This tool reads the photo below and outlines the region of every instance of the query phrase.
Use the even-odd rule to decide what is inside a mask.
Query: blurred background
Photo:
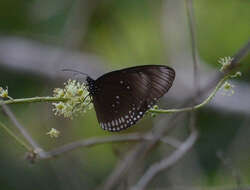
[[[8,86],[10,96],[17,98],[52,95],[53,88],[62,87],[64,82],[70,77],[76,77],[69,73],[62,72],[61,69],[68,68],[84,72],[95,78],[109,71],[137,65],[156,64],[162,64],[172,66],[176,71],[176,79],[172,88],[159,104],[161,108],[175,108],[180,106],[192,96],[194,92],[193,64],[191,50],[191,43],[185,1],[177,0],[70,0],[1,0],[0,5],[0,86]],[[233,96],[223,96],[220,91],[211,103],[197,112],[197,125],[199,133],[199,138],[193,148],[174,167],[161,173],[150,184],[148,188],[191,189],[227,189],[250,185],[250,68],[250,56],[242,60],[242,78],[232,81],[235,92]],[[94,189],[104,183],[117,164],[136,143],[121,143],[105,144],[87,148],[81,148],[64,154],[52,159],[39,161],[31,165],[25,158],[25,150],[0,127],[0,189],[60,189],[64,190]],[[195,30],[199,67],[199,82],[201,87],[205,86],[217,76],[220,66],[217,61],[220,57],[233,56],[250,38],[250,0],[194,0]],[[11,105],[10,107],[17,119],[28,131],[41,147],[46,150],[50,150],[64,144],[78,140],[94,137],[115,135],[102,130],[98,125],[94,109],[80,117],[70,120],[59,117],[53,115],[52,106],[46,103]],[[150,164],[169,155],[173,148],[166,145],[159,145],[140,164],[134,175],[137,180]],[[157,122],[170,116],[162,115],[155,118],[146,117],[134,127],[121,133],[126,134],[136,132],[142,133],[150,130],[155,125],[164,125],[168,122]],[[188,134],[187,121],[187,117],[182,117],[174,129],[168,135],[184,141]],[[4,114],[0,113],[0,119],[17,134],[21,134]],[[61,138],[51,139],[46,134],[52,127],[58,129],[61,133]],[[125,184],[114,189],[126,189]],[[122,183],[127,183],[132,180],[125,178]]]

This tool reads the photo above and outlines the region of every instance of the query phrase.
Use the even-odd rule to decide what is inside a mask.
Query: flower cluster
[[[58,129],[51,128],[51,130],[45,134],[49,135],[51,138],[58,138],[60,134],[60,131],[56,130]]]
[[[232,57],[228,56],[229,57],[219,58],[218,62],[222,65],[220,69],[221,72],[223,72],[230,66],[233,59]]]
[[[222,93],[223,96],[232,96],[234,93],[234,89],[233,89],[235,86],[226,81],[222,87],[223,90]]]
[[[1,86],[0,89],[0,97],[3,98],[8,98],[9,97],[8,94],[8,87],[5,88],[7,89],[3,89]]]
[[[65,84],[64,82],[64,89],[58,88],[54,89],[54,97],[65,99],[65,101],[63,101],[56,103],[52,103],[53,107],[54,106],[53,110],[56,116],[57,115],[62,115],[66,118],[72,119],[74,115],[75,116],[81,113],[85,113],[88,110],[92,108],[92,105],[90,97],[88,94],[87,87],[85,83],[81,83],[74,80],[69,79]]]

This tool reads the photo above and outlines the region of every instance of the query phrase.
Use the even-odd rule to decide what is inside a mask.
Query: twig
[[[209,103],[216,94],[218,90],[219,90],[226,80],[228,80],[231,76],[232,75],[227,75],[223,77],[218,83],[210,95],[201,103],[192,107],[189,107],[177,109],[153,109],[149,110],[150,112],[157,113],[164,113],[164,114],[168,113],[172,113],[183,112],[196,110],[200,108]]]
[[[80,147],[88,147],[95,146],[101,144],[119,142],[139,141],[149,141],[153,139],[154,137],[151,135],[147,135],[149,134],[144,135],[136,133],[132,133],[132,134],[121,135],[117,135],[105,137],[98,137],[86,139],[87,140],[82,140],[71,143],[65,145],[55,149],[51,151],[46,152],[46,154],[47,156],[40,159],[45,159],[62,154],[63,153],[68,152]],[[163,137],[160,141],[169,145],[175,148],[178,148],[180,143],[179,142],[179,141],[173,138]]]
[[[174,164],[180,159],[182,158],[184,154],[188,152],[192,147],[196,141],[198,137],[198,134],[196,130],[194,130],[184,143],[175,151],[169,156],[159,162],[152,165],[141,178],[135,186],[130,189],[133,190],[143,190],[152,179],[155,175],[164,170],[170,167]]]
[[[5,114],[9,117],[11,121],[17,128],[21,133],[23,136],[29,143],[32,147],[33,151],[37,151],[36,152],[39,156],[39,157],[43,158],[41,157],[46,157],[46,154],[40,147],[33,139],[25,129],[18,121],[12,112],[6,105],[2,105],[3,110]]]
[[[28,151],[30,151],[28,152],[32,151],[32,148],[28,145],[14,133],[5,125],[1,122],[0,121],[0,126],[12,137],[21,145]]]
[[[69,100],[65,98],[51,97],[33,97],[31,98],[27,98],[13,99],[13,98],[9,100],[0,100],[0,106],[6,104],[4,105],[11,104],[24,103],[28,103],[45,102],[58,102],[62,101],[63,102]]]
[[[28,142],[31,144],[32,148],[23,141],[17,137],[14,133],[1,123],[0,124],[12,137],[29,151],[36,151],[34,152],[38,154],[40,160],[41,159],[46,159],[50,158],[54,156],[57,156],[66,152],[72,151],[77,148],[82,147],[88,147],[95,146],[100,144],[109,143],[119,142],[138,141],[148,141],[153,139],[153,138],[152,134],[148,134],[144,135],[135,133],[131,134],[123,135],[118,135],[107,137],[99,137],[91,138],[86,140],[82,140],[70,143],[62,146],[51,151],[46,152],[39,147],[39,146],[32,138],[24,128],[17,120],[13,114],[9,109],[7,106],[3,105],[3,109],[6,114],[11,120],[14,124],[19,130]],[[180,144],[179,141],[173,138],[169,137],[165,137],[160,140],[160,141],[167,144],[177,149]]]
[[[199,83],[199,77],[198,66],[196,46],[196,40],[195,35],[196,37],[195,30],[195,20],[193,6],[193,1],[191,0],[186,0],[186,6],[188,22],[188,26],[190,31],[191,43],[192,55],[193,63],[194,81],[194,87],[196,90],[196,94],[195,96],[199,95],[200,90]]]
[[[183,112],[196,110],[204,106],[210,102],[217,92],[227,79],[231,77],[231,75],[227,75],[219,81],[215,88],[209,96],[201,103],[192,107],[189,107],[177,109],[153,109],[149,110],[150,112],[157,113],[162,113],[166,114],[171,113]],[[61,101],[65,101],[69,100],[65,98],[51,97],[35,97],[33,98],[28,98],[16,99],[6,100],[0,101],[0,105],[8,104],[25,103],[44,102],[56,102]]]

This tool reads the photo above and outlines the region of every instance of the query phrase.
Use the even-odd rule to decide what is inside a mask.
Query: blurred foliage
[[[90,27],[87,37],[89,39],[90,49],[104,56],[113,66],[119,67],[120,65],[129,66],[141,64],[150,64],[154,63],[163,64],[164,54],[164,45],[161,38],[160,32],[159,5],[151,1],[123,1],[111,1],[98,8],[92,19],[93,21]]]
[[[166,52],[168,47],[163,38],[161,21],[164,1],[136,0],[106,0],[96,2],[96,6],[91,15],[87,24],[80,50],[94,53],[103,57],[108,63],[107,67],[118,68],[142,64],[168,64]],[[0,189],[51,189],[90,189],[95,187],[105,180],[117,161],[123,156],[123,150],[129,149],[134,143],[120,143],[100,145],[92,148],[81,148],[57,158],[43,161],[30,165],[24,158],[24,150],[0,128]],[[245,152],[247,147],[241,144],[245,149],[230,151],[232,143],[245,120],[245,115],[228,114],[222,115],[213,110],[204,110],[198,114],[198,123],[201,134],[199,140],[194,149],[198,159],[200,169],[188,168],[189,164],[193,167],[192,158],[185,160],[187,171],[190,171],[189,176],[181,176],[179,180],[186,178],[194,180],[192,182],[206,186],[227,185],[234,185],[234,178],[218,157],[216,152],[221,151],[230,156],[235,167],[240,169],[244,183],[250,183],[250,154]],[[249,40],[250,28],[249,20],[250,16],[250,0],[194,0],[194,6],[195,10],[198,48],[199,56],[212,66],[219,68],[217,61],[218,57],[233,55],[241,46]],[[62,47],[65,39],[64,32],[68,18],[76,1],[63,0],[0,0],[0,34],[8,36],[17,35]],[[94,110],[72,121],[54,117],[50,105],[35,104],[37,105],[16,105],[11,107],[19,120],[46,150],[76,140],[96,136],[111,135],[98,126]],[[54,87],[52,82],[31,75],[16,73],[0,68],[0,86],[9,86],[10,95],[16,97],[30,97],[51,94]],[[129,133],[135,131],[144,131],[151,128],[152,120],[147,118],[136,126],[122,133]],[[51,139],[44,134],[54,125],[63,133],[59,139]],[[243,80],[250,81],[250,57],[244,60],[243,75]],[[152,158],[148,158],[150,163],[161,158],[161,151],[159,147]],[[0,120],[3,121],[15,131],[16,130],[4,115],[0,114]],[[157,182],[167,184],[168,175],[164,174]],[[195,172],[201,175],[197,178],[193,177]],[[88,6],[88,0],[84,6]]]
[[[219,67],[217,61],[219,56],[224,57],[230,55],[232,55],[249,40],[250,29],[249,20],[249,1],[247,0],[233,1],[235,0],[224,0],[218,1],[214,0],[208,1],[203,0],[201,1],[195,1],[196,18],[197,26],[197,38],[199,50],[199,55],[205,60],[212,65]],[[248,76],[248,80],[250,80],[249,74],[250,74],[249,68],[250,66],[250,57],[248,54],[248,58],[244,60],[244,75]]]

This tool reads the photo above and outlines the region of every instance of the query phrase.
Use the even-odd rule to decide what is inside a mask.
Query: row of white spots
[[[100,123],[101,127],[105,130],[112,131],[119,131],[128,127],[129,127],[126,123],[124,117],[120,117],[120,118],[112,120],[113,121],[103,123],[103,122]]]
[[[124,116],[117,119],[115,119],[109,122],[102,122],[100,123],[101,127],[105,130],[112,131],[119,131],[123,129],[125,129],[131,126],[136,123],[136,121],[140,119],[143,115],[143,112],[139,112],[136,116],[135,112],[131,111],[129,111],[129,114]]]

